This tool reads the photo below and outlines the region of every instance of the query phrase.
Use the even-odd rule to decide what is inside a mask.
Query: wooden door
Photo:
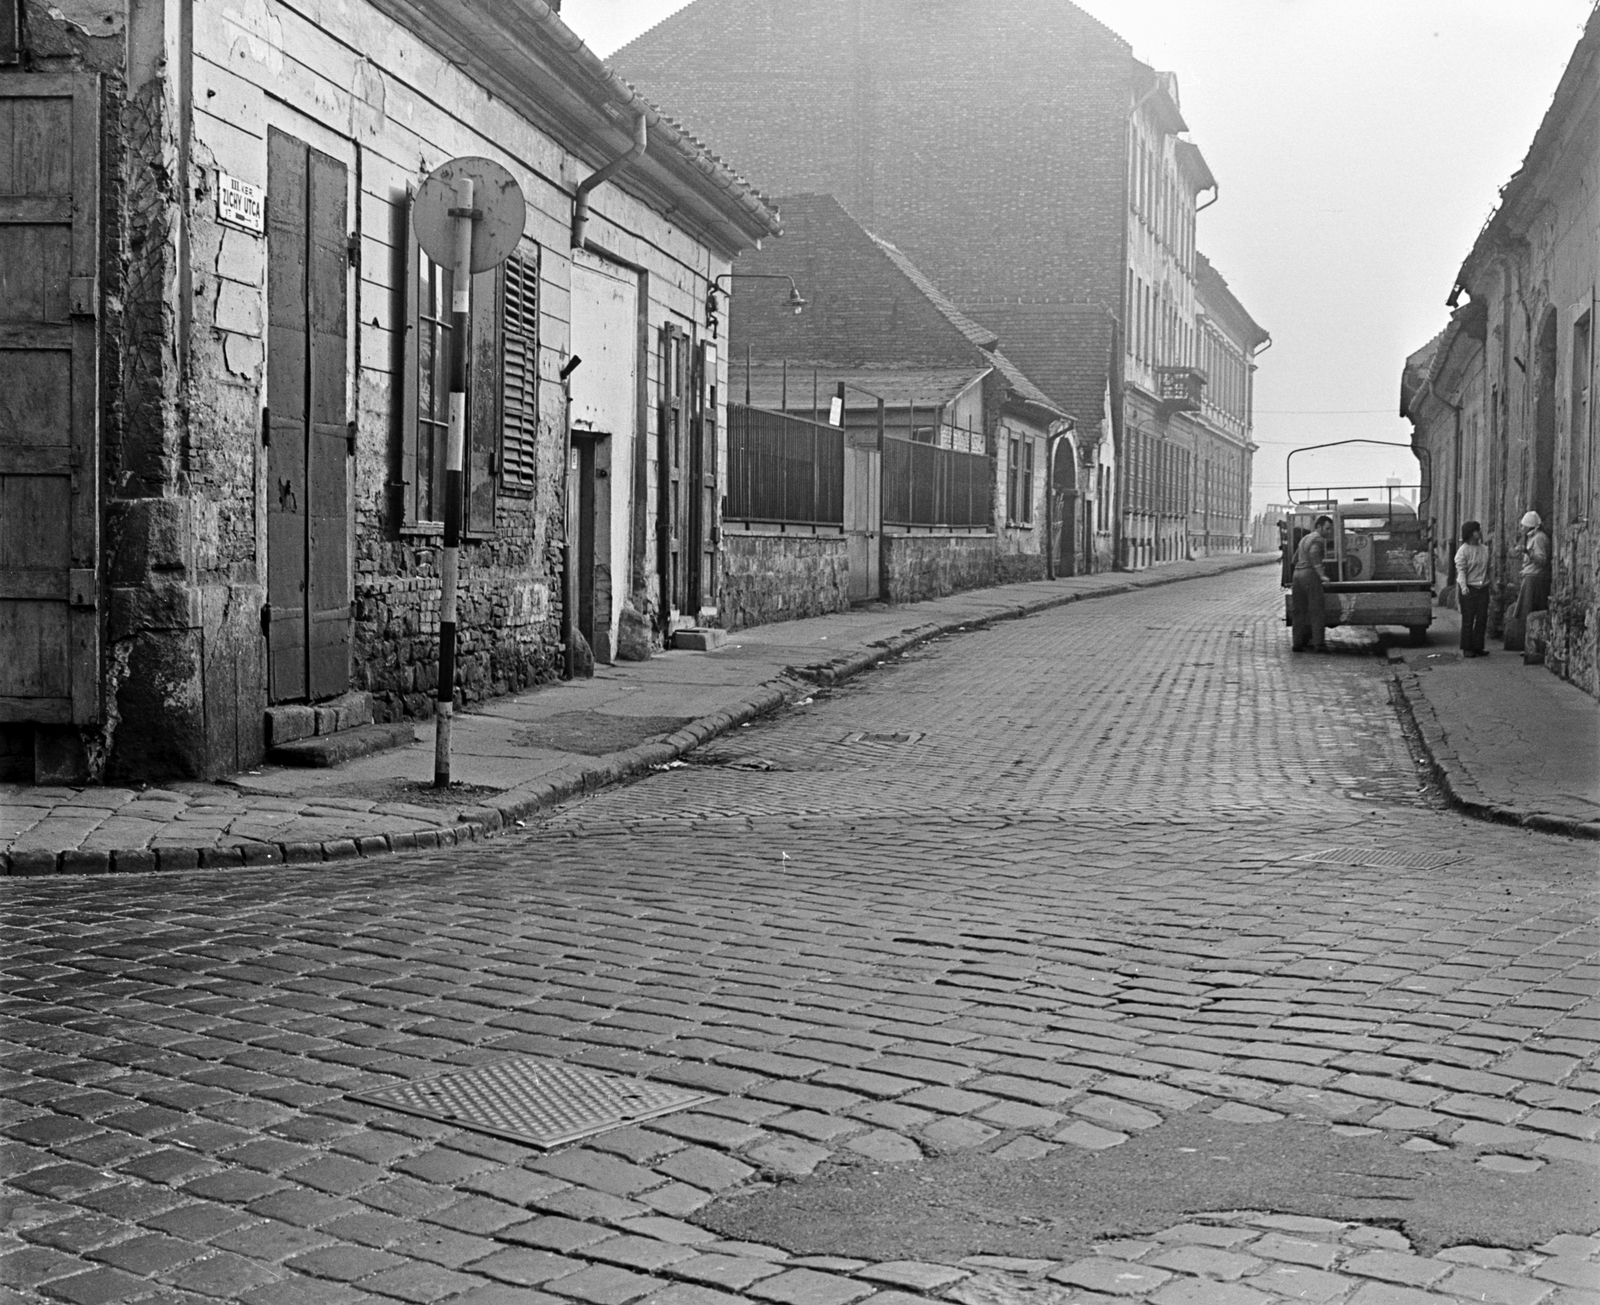
[[[99,78],[84,74],[0,74],[0,650],[0,721],[88,725],[99,717],[98,528],[98,344]]]
[[[694,615],[697,621],[702,612],[715,610],[718,525],[718,487],[717,356],[715,344],[702,342],[695,350],[691,392],[692,418],[689,477],[688,572],[686,613]]]
[[[351,613],[348,588],[347,493],[349,446],[346,397],[347,337],[346,169],[343,164],[274,128],[269,131],[268,182],[268,428],[267,471],[269,695],[272,701],[318,700],[344,692],[348,687]]]
[[[673,617],[689,610],[686,547],[689,536],[688,512],[692,485],[689,469],[690,417],[690,371],[689,338],[681,329],[669,323],[662,330],[662,379],[663,393],[659,429],[658,474],[658,528],[662,618],[664,630],[670,636]]]

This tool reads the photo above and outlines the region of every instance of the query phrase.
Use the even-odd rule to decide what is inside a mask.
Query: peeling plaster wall
[[[589,167],[366,3],[303,8],[268,0],[25,1],[37,68],[98,68],[105,78],[101,499],[103,698],[98,726],[59,741],[52,778],[133,780],[220,775],[260,761],[268,666],[262,620],[268,567],[262,427],[268,353],[265,238],[217,220],[218,171],[265,188],[268,127],[276,126],[344,164],[350,179],[348,221],[354,242],[347,389],[354,438],[347,502],[352,687],[372,692],[379,718],[430,715],[437,680],[439,528],[401,520],[399,505],[407,190],[452,155],[490,155],[514,171],[528,199],[527,237],[541,248],[537,483],[530,488],[498,486],[491,521],[475,520],[462,551],[457,702],[474,702],[554,678],[560,659],[564,398],[557,374],[570,346],[570,193]],[[684,229],[612,187],[596,193],[589,238],[612,258],[637,267],[641,290],[638,497],[627,514],[628,601],[657,620],[654,540],[660,332],[666,321],[696,331],[709,285],[730,263]],[[0,727],[0,774],[23,776],[34,727]]]

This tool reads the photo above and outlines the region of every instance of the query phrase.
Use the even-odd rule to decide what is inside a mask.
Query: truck
[[[1325,624],[1405,627],[1413,644],[1426,644],[1433,617],[1435,566],[1429,523],[1420,513],[1427,500],[1426,475],[1419,485],[1343,486],[1318,489],[1294,486],[1291,453],[1289,457],[1291,510],[1280,525],[1282,552],[1281,584],[1291,586],[1296,549],[1321,515],[1332,517],[1335,532],[1324,565]],[[1284,623],[1292,626],[1292,595],[1284,594]],[[1418,507],[1407,501],[1407,494],[1414,491]],[[1294,451],[1301,452],[1333,445],[1320,445]],[[1363,440],[1336,443],[1383,443]]]

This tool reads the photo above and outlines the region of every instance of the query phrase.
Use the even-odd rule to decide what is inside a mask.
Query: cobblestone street
[[[1588,1305],[1600,1302],[1600,1015],[1594,844],[1466,819],[1445,807],[1421,781],[1369,633],[1335,630],[1331,657],[1290,655],[1275,572],[1255,570],[1088,602],[936,641],[858,680],[735,732],[645,779],[569,804],[523,834],[444,852],[291,869],[6,880],[4,1068],[8,1238],[0,1256],[0,1300],[309,1303],[379,1300],[615,1305],[881,1305],[1099,1302]],[[548,1151],[351,1100],[349,1095],[522,1054],[699,1088],[709,1102]]]

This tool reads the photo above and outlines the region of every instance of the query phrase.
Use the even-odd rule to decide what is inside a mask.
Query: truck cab
[[[1425,643],[1432,620],[1434,573],[1433,553],[1426,524],[1409,504],[1389,494],[1378,497],[1298,502],[1282,526],[1283,542],[1282,585],[1291,585],[1296,548],[1321,515],[1332,517],[1335,533],[1323,568],[1327,625],[1403,626],[1414,643]],[[1285,594],[1285,625],[1292,625],[1291,598]]]

